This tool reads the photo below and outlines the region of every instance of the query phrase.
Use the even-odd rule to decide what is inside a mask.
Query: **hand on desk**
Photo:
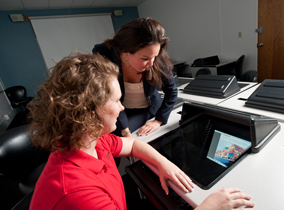
[[[160,127],[162,123],[156,120],[151,120],[153,121],[148,121],[145,125],[144,124],[138,132],[137,135],[140,136],[148,135]]]
[[[168,195],[169,192],[168,187],[166,182],[168,179],[174,182],[179,188],[185,192],[192,191],[193,187],[194,187],[193,184],[192,180],[181,170],[176,165],[164,158],[165,159],[160,160],[159,165],[158,163],[159,176],[161,184],[162,187],[167,195]]]
[[[242,210],[252,209],[254,206],[254,202],[250,201],[251,197],[240,190],[236,188],[222,188],[213,193],[204,200],[195,210],[221,210],[244,209]],[[244,207],[242,208],[239,207]]]

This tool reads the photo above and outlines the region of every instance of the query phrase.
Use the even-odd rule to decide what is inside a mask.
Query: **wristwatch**
[[[126,134],[130,133],[130,130],[127,131],[120,134],[124,137]]]

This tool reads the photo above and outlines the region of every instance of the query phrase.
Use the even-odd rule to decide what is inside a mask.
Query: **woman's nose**
[[[125,108],[121,103],[121,110],[122,112]]]
[[[149,58],[148,65],[146,66],[151,67],[153,66],[154,59],[156,58],[151,58],[150,60]]]

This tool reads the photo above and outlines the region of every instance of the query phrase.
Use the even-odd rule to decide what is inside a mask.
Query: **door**
[[[258,82],[261,82],[265,79],[284,79],[284,0],[258,0],[258,27],[262,26],[263,32],[258,34]]]

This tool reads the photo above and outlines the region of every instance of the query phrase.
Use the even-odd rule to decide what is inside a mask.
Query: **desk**
[[[240,93],[256,85],[257,85],[257,83],[247,82],[237,82],[240,84],[247,84],[247,85],[241,88],[239,92],[232,95],[226,98],[218,98],[203,96],[193,94],[185,93],[184,94],[183,89],[189,84],[187,83],[182,85],[178,87],[178,97],[184,99],[182,100],[187,101],[199,103],[205,103],[215,105],[217,105]]]
[[[249,155],[239,164],[235,167],[209,190],[204,190],[195,185],[193,192],[185,193],[182,191],[170,181],[168,183],[170,187],[194,208],[203,202],[207,197],[218,189],[224,187],[236,187],[242,190],[246,193],[252,196],[252,200],[256,203],[255,209],[272,210],[284,209],[283,194],[284,196],[284,181],[283,177],[284,171],[284,131],[282,128],[273,138],[259,153]],[[236,95],[225,101],[218,104],[220,106],[227,107],[258,114],[277,117],[277,119],[282,120],[279,124],[283,127],[284,125],[284,117],[282,114],[274,113],[267,111],[259,110],[249,107],[244,107],[244,101],[239,101],[238,98],[243,97],[248,97],[258,86],[258,84]],[[139,137],[135,135],[135,131],[133,136],[146,142],[150,142],[156,138],[163,135],[179,126],[180,114],[177,113],[182,110],[182,106],[177,109],[172,111],[167,125],[162,126],[157,130],[148,136]],[[158,169],[148,163],[144,163],[156,173],[158,173]]]
[[[245,106],[245,100],[261,85],[259,84],[258,84],[254,86],[250,88],[249,88],[244,91],[240,93],[235,95],[228,100],[222,102],[217,105],[228,108],[233,109],[240,111],[252,113],[267,116],[272,117],[276,119],[280,122],[283,122],[284,124],[284,114],[282,113],[273,112],[273,111],[259,109],[251,107]]]
[[[210,65],[208,66],[205,65],[201,66],[191,66],[190,68],[191,74],[193,78],[196,76],[196,72],[200,69],[202,68],[206,68],[210,69],[211,73],[211,75],[217,75],[217,69],[221,67],[223,67],[227,65],[229,66],[234,65],[236,61],[229,61],[225,62],[222,62],[219,64],[215,66]]]

